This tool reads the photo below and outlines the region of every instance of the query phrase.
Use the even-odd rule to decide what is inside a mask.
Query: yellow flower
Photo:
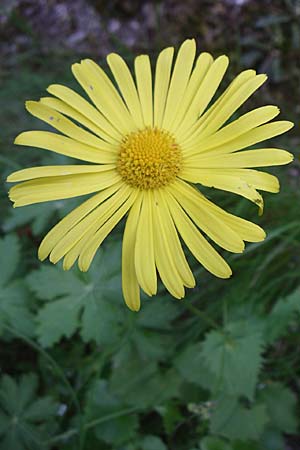
[[[30,101],[25,104],[29,112],[58,130],[61,134],[44,131],[29,131],[21,133],[16,139],[15,144],[37,147],[82,160],[93,164],[37,167],[17,171],[8,177],[9,182],[23,182],[10,188],[10,197],[15,206],[19,206],[95,193],[58,223],[44,238],[39,249],[39,258],[43,260],[48,257],[54,264],[63,258],[63,268],[69,270],[77,260],[80,270],[87,271],[99,246],[120,220],[128,213],[123,239],[122,260],[122,282],[124,298],[130,309],[137,311],[140,307],[140,287],[150,296],[157,293],[157,272],[169,292],[178,299],[185,296],[184,286],[193,288],[195,282],[181,245],[180,237],[198,261],[216,277],[229,278],[232,271],[225,261],[208,242],[200,230],[222,248],[235,253],[244,252],[244,241],[257,242],[264,239],[265,233],[259,226],[228,213],[209,201],[191,184],[195,183],[239,194],[258,205],[261,213],[263,209],[263,199],[256,189],[278,193],[279,183],[276,177],[250,168],[287,164],[294,158],[287,151],[274,148],[243,150],[252,145],[283,133],[293,126],[292,122],[282,121],[267,123],[279,114],[277,106],[263,106],[245,114],[228,124],[228,120],[245,101],[265,82],[267,77],[252,70],[242,71],[218,99],[209,107],[228,66],[228,58],[223,55],[214,60],[210,54],[202,52],[195,61],[196,47],[194,40],[186,40],[180,47],[173,67],[174,48],[166,48],[158,56],[153,83],[149,57],[145,55],[137,56],[134,63],[135,81],[123,59],[116,54],[109,54],[107,59],[115,84],[96,63],[88,59],[72,66],[74,76],[91,100],[93,105],[71,89],[61,85],[51,85],[47,91],[53,96],[41,98],[39,102]]]

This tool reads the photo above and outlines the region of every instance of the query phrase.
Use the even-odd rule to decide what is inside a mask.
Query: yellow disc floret
[[[117,166],[118,171],[125,182],[133,187],[141,189],[155,189],[166,185],[173,181],[180,171],[182,164],[182,156],[180,148],[172,135],[167,131],[156,128],[148,127],[142,130],[128,134],[122,140]]]

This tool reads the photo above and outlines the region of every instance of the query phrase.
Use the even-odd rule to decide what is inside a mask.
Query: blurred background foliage
[[[2,177],[1,201],[0,284],[1,373],[0,380],[0,450],[7,450],[110,450],[298,450],[300,446],[299,420],[300,362],[300,291],[299,268],[300,251],[299,178],[300,55],[300,0],[158,0],[154,2],[131,0],[0,0],[0,161]],[[54,223],[77,204],[78,200],[60,201],[13,210],[7,198],[5,178],[13,170],[37,164],[66,163],[65,158],[39,150],[13,147],[14,137],[21,131],[45,126],[24,112],[24,100],[42,97],[49,83],[64,83],[77,89],[69,65],[85,57],[92,57],[105,66],[105,54],[116,50],[131,63],[135,53],[147,52],[154,58],[164,46],[178,45],[185,37],[195,37],[200,51],[229,55],[231,63],[223,88],[239,71],[249,67],[268,74],[269,82],[246,104],[246,110],[265,104],[277,104],[282,110],[281,117],[295,122],[295,128],[273,144],[295,153],[295,161],[290,166],[272,170],[280,178],[282,189],[279,195],[265,194],[266,211],[260,219],[254,206],[227,193],[206,191],[209,197],[228,210],[260,224],[267,230],[267,239],[262,243],[248,245],[244,255],[225,255],[235,274],[229,281],[215,279],[189,258],[198,282],[196,288],[188,291],[185,301],[175,301],[161,288],[156,298],[144,299],[141,311],[136,315],[125,308],[120,291],[120,255],[123,224],[118,226],[104,244],[89,273],[83,274],[76,269],[65,274],[59,266],[37,262],[37,247],[42,237]]]

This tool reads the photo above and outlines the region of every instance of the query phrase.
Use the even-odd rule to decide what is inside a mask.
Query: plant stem
[[[8,325],[4,325],[5,329],[18,338],[22,340],[42,355],[52,366],[55,370],[58,377],[63,381],[70,393],[71,398],[78,412],[80,419],[80,431],[84,429],[82,421],[82,417],[81,408],[75,391],[61,368],[53,358],[41,347],[31,339],[12,327]],[[83,450],[84,441],[83,443],[82,438],[84,434],[80,432],[80,436],[79,449]]]
[[[210,326],[215,329],[219,330],[220,328],[216,322],[205,314],[205,313],[200,310],[191,303],[189,301],[185,301],[184,304],[192,313],[199,317]]]

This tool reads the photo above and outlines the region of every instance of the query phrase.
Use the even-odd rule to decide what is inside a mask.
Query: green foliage
[[[267,385],[262,391],[260,397],[265,403],[273,427],[278,430],[283,432],[292,434],[297,431],[297,425],[296,404],[297,402],[296,397],[291,390],[282,384],[277,382],[274,382]]]
[[[40,309],[37,318],[37,332],[40,343],[45,347],[51,346],[63,337],[69,338],[79,329],[82,337],[85,342],[92,340],[106,344],[113,343],[119,335],[119,321],[123,318],[117,303],[121,301],[120,280],[120,242],[115,242],[106,247],[106,252],[100,252],[93,268],[86,277],[80,278],[78,273],[72,272],[64,273],[60,267],[45,266],[29,275],[27,279],[29,286],[40,300],[52,300]]]
[[[203,192],[220,206],[266,228],[267,239],[257,244],[248,244],[243,255],[223,254],[233,268],[233,278],[221,281],[208,274],[188,255],[197,280],[197,287],[187,291],[186,298],[179,302],[171,298],[160,285],[158,296],[143,299],[141,311],[136,315],[125,308],[121,293],[120,263],[122,223],[105,242],[88,273],[82,274],[75,268],[65,273],[61,266],[37,261],[37,246],[47,231],[83,199],[62,200],[13,209],[7,198],[5,185],[1,191],[0,292],[1,376],[0,383],[0,450],[298,450],[299,435],[300,299],[299,266],[300,243],[299,192],[299,162],[297,152],[294,164],[285,168],[274,168],[282,187],[279,195],[264,194],[266,208],[264,216],[259,219],[249,203],[229,194],[203,188]],[[101,1],[69,2],[65,0],[48,2],[45,28],[43,2],[9,1],[1,2],[1,100],[0,170],[3,183],[10,171],[34,165],[73,164],[70,159],[40,150],[15,148],[12,143],[19,132],[30,129],[43,129],[43,124],[24,112],[23,101],[42,97],[49,83],[65,83],[72,87],[70,64],[89,54],[98,60],[106,53],[106,46],[119,50],[131,63],[133,55],[115,33],[98,40],[93,33],[98,28],[96,10],[100,12],[100,29],[108,33],[115,21],[125,27],[128,41],[136,42],[139,51],[155,54],[164,46],[175,45],[185,37],[195,35],[203,48],[216,56],[227,52],[231,61],[226,79],[249,67],[268,74],[269,82],[246,106],[246,110],[272,102],[281,106],[282,118],[299,122],[300,72],[298,55],[300,46],[299,19],[296,2],[291,0],[235,2],[217,2],[193,0],[168,2],[158,1],[144,9],[143,2]],[[299,129],[295,127],[294,131],[277,139],[273,145],[299,152]],[[71,52],[61,48],[62,42],[75,43]],[[129,27],[132,19],[143,27]],[[63,21],[54,25],[56,16]]]
[[[21,262],[20,247],[19,241],[15,235],[7,235],[6,237],[0,240],[0,332],[4,332],[7,326],[12,326],[21,332],[27,335],[32,335],[33,326],[33,317],[28,307],[28,294],[23,280],[17,277],[13,278],[14,274],[17,270],[18,266]]]
[[[255,323],[243,322],[231,322],[222,332],[216,331],[212,331],[206,336],[201,354],[202,359],[204,363],[210,371],[218,380],[219,385],[218,389],[232,395],[243,395],[252,400],[254,393],[262,360],[263,341],[261,329]]]
[[[55,429],[53,420],[58,410],[58,406],[49,396],[41,397],[37,397],[38,380],[36,375],[32,374],[23,374],[17,384],[14,379],[4,374],[1,379],[0,386],[0,446],[1,450],[40,450],[49,448],[47,441]]]
[[[211,423],[210,430],[212,434],[219,434],[233,440],[246,440],[250,439],[255,440],[259,439],[269,419],[266,410],[266,406],[262,404],[256,404],[250,407],[246,407],[241,404],[237,398],[233,397],[223,397],[218,400],[211,418]]]

